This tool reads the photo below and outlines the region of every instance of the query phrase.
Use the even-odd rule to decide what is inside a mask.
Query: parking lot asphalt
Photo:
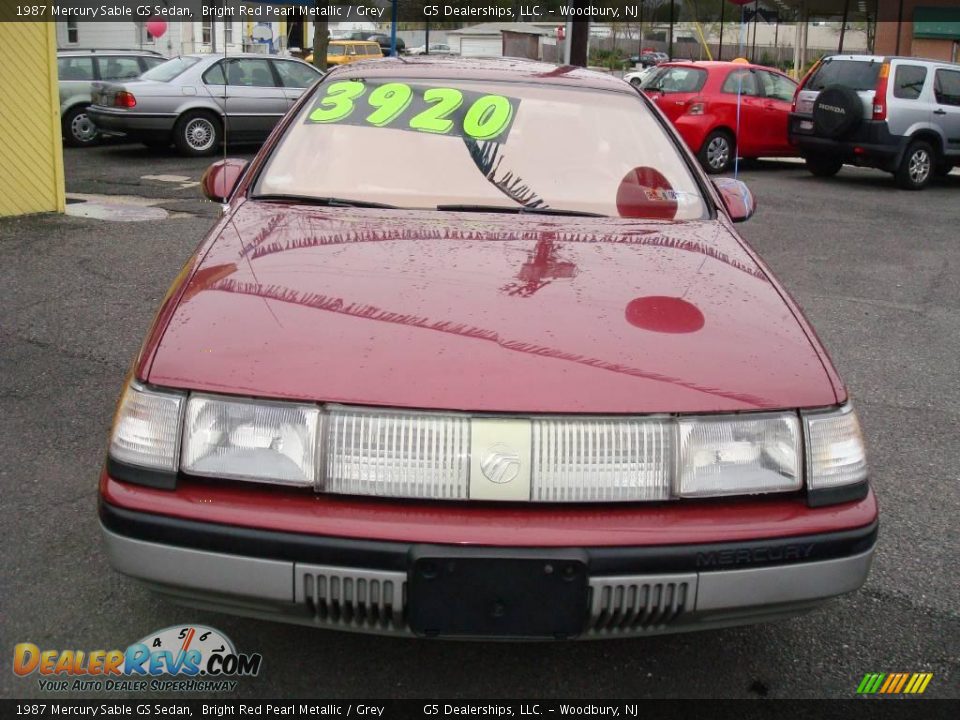
[[[867,586],[808,615],[782,623],[683,635],[569,644],[518,644],[427,642],[344,634],[239,618],[170,605],[110,569],[101,548],[96,513],[96,486],[113,406],[128,366],[167,287],[214,218],[217,206],[200,200],[196,183],[208,162],[152,153],[132,144],[65,151],[68,194],[117,195],[150,200],[173,215],[139,223],[47,215],[0,220],[0,483],[5,551],[0,556],[2,664],[0,696],[43,697],[35,677],[20,679],[9,670],[13,644],[30,641],[45,649],[121,649],[159,628],[186,623],[205,623],[226,632],[240,651],[263,653],[261,675],[241,681],[233,697],[426,698],[851,697],[865,672],[934,672],[926,697],[960,697],[960,631],[957,512],[960,500],[960,177],[955,174],[920,194],[899,191],[883,173],[847,168],[830,181],[812,177],[798,163],[751,163],[741,172],[760,202],[757,215],[741,229],[809,315],[850,388],[865,425],[874,485],[882,510],[879,550]]]

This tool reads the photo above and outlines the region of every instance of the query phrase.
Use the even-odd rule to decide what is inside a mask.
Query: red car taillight
[[[114,98],[114,106],[117,107],[132,108],[136,106],[136,99],[134,95],[127,91],[118,91]]]
[[[890,64],[885,62],[880,68],[874,93],[873,108],[873,120],[886,120],[887,108],[886,97]]]

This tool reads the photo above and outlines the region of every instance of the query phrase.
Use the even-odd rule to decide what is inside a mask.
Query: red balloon
[[[163,37],[168,27],[166,21],[158,20],[151,20],[146,22],[145,26],[150,35],[155,38]]]

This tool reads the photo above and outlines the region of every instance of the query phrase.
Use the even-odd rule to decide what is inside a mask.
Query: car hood
[[[823,356],[775,285],[722,221],[650,222],[617,219],[285,206],[247,201],[226,221],[188,282],[155,347],[146,380],[159,385],[237,394],[369,405],[500,412],[640,413],[726,411],[830,405],[838,401]]]

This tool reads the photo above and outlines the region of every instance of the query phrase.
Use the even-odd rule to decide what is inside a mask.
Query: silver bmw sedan
[[[235,54],[229,57],[207,54],[177,56],[143,74],[139,79],[121,82],[97,82],[92,85],[92,104],[87,113],[99,130],[107,134],[122,133],[152,148],[164,148],[173,143],[181,154],[188,156],[211,155],[227,137],[232,142],[262,141],[286,112],[323,73],[311,65],[293,58],[267,56],[259,54]]]

